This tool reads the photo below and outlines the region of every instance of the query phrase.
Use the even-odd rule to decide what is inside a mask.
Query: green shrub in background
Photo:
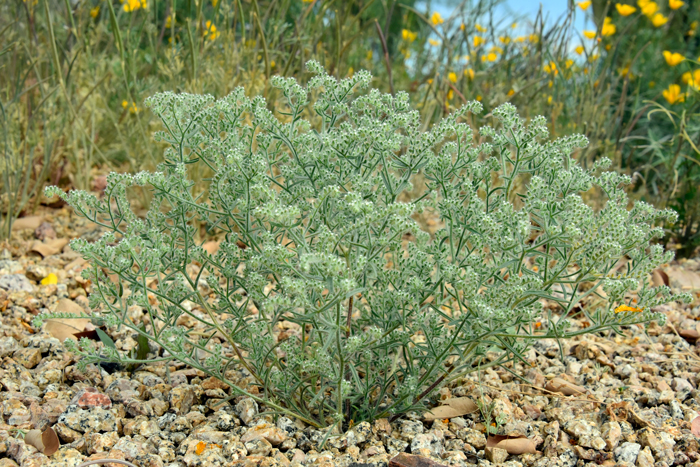
[[[60,195],[80,214],[110,230],[93,245],[79,239],[70,243],[92,266],[83,273],[95,286],[90,305],[109,326],[121,326],[156,343],[163,359],[176,359],[230,384],[233,394],[250,396],[273,411],[294,416],[313,426],[347,428],[347,423],[398,415],[423,407],[427,397],[440,386],[473,370],[517,360],[534,339],[570,337],[664,317],[650,310],[656,305],[689,296],[671,295],[668,287],[649,287],[648,272],[673,256],[649,242],[663,234],[655,221],[673,221],[675,215],[639,201],[630,210],[624,188],[631,178],[602,170],[610,163],[604,160],[584,171],[571,156],[588,142],[580,135],[549,141],[545,118],[534,118],[527,126],[509,103],[493,110],[498,127],[482,126],[477,145],[466,119],[482,108],[476,101],[465,105],[425,131],[406,93],[356,92],[369,86],[372,76],[364,70],[340,81],[326,74],[318,62],[307,63],[314,76],[305,89],[292,78],[273,77],[271,82],[286,101],[271,111],[263,97],[248,98],[240,87],[221,100],[205,95],[162,93],[145,102],[164,124],[156,139],[167,144],[164,161],[155,173],[110,174],[104,200],[82,191],[65,192],[52,186],[46,196]],[[81,364],[103,361],[138,362],[84,338],[71,349],[82,356]],[[126,192],[132,186],[147,186],[154,198],[144,219],[133,214]],[[205,195],[195,195],[188,174],[202,163],[214,172]],[[225,236],[216,255],[205,251],[193,225],[196,219],[207,225],[209,234]],[[231,372],[244,367],[263,391],[254,395],[231,382]],[[606,195],[605,207],[595,212],[580,196],[594,186]],[[437,217],[439,227],[433,235],[423,231],[413,217],[423,211]],[[421,171],[427,183],[412,202],[399,201]],[[582,313],[590,326],[575,329],[566,318],[571,313]],[[178,326],[178,319],[188,315],[204,330]],[[143,323],[126,310],[134,304],[144,309]],[[600,305],[577,307],[588,296],[600,296]],[[542,308],[542,298],[558,304],[559,310]],[[615,265],[625,255],[631,260],[621,270]],[[35,324],[52,317],[75,317],[44,313]],[[487,352],[497,352],[497,359],[483,359]],[[119,278],[113,284],[103,270]]]

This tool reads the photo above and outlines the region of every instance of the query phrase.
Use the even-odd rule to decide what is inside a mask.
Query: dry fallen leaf
[[[438,419],[447,419],[457,417],[477,411],[479,409],[474,402],[468,397],[460,397],[456,398],[452,398],[442,401],[443,405],[435,408],[428,412],[423,416],[426,421],[430,421]]]
[[[23,217],[16,220],[12,223],[12,230],[19,230],[30,229],[35,230],[43,221],[43,216],[26,216],[28,217]]]
[[[56,338],[62,342],[67,338],[75,338],[74,334],[84,331],[87,324],[91,322],[89,318],[65,318],[63,319],[50,319],[46,321],[45,329]],[[84,315],[85,313],[82,307],[69,299],[65,298],[58,302],[54,311],[58,313],[71,313],[77,315]]]
[[[63,239],[57,239],[51,240],[47,242],[36,241],[32,246],[30,250],[39,253],[43,257],[51,256],[60,252],[63,248],[70,241],[65,238]]]
[[[546,384],[545,389],[551,392],[557,392],[561,393],[565,395],[577,395],[585,393],[586,389],[580,386],[571,383],[561,378],[554,378]]]
[[[670,267],[664,271],[668,276],[670,287],[678,289],[682,291],[687,291],[700,290],[700,274],[689,270],[678,267]]]
[[[486,448],[498,448],[506,450],[510,455],[518,455],[526,453],[530,453],[532,454],[536,453],[536,442],[526,437],[512,437],[497,435],[494,436],[490,436],[487,440]]]
[[[654,269],[651,274],[651,282],[654,287],[657,287],[663,285],[669,286],[669,278],[667,274],[663,270],[659,269]]]
[[[25,443],[35,447],[42,453],[49,457],[58,450],[60,443],[56,433],[50,426],[43,433],[37,429],[29,430],[25,435],[24,439]]]

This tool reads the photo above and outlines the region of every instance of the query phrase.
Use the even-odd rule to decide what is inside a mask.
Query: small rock
[[[602,436],[609,451],[613,451],[617,447],[622,435],[620,424],[616,421],[612,421],[610,422],[606,422],[602,427]]]
[[[250,422],[257,416],[258,412],[258,406],[256,401],[248,397],[241,400],[236,406],[236,411],[239,417],[246,425],[250,425]]]
[[[93,454],[97,452],[104,452],[112,449],[119,439],[119,436],[117,432],[109,432],[104,434],[96,433],[90,433],[85,435],[87,451],[88,454]]]
[[[190,411],[195,400],[195,391],[188,385],[182,385],[175,388],[173,388],[169,395],[169,400],[171,408],[176,414],[186,414]]]
[[[509,453],[504,449],[493,447],[489,447],[485,449],[486,457],[493,463],[497,465],[502,464],[507,460]]]
[[[143,392],[142,387],[143,385],[137,381],[134,381],[120,378],[109,384],[105,390],[105,392],[110,399],[116,403],[123,403],[132,398],[141,399]]]
[[[35,238],[43,241],[46,239],[56,239],[56,233],[54,229],[50,223],[46,222],[43,222],[35,229],[34,234]]]
[[[76,405],[70,405],[62,415],[58,418],[58,422],[64,424],[69,428],[82,433],[91,432],[106,432],[117,431],[117,421],[115,415],[112,411],[107,410],[97,407],[86,410],[81,409]]]
[[[39,264],[34,264],[28,266],[25,271],[25,275],[28,279],[36,281],[40,281],[49,275],[49,271],[46,266]]]
[[[113,405],[111,400],[107,395],[100,393],[95,387],[89,387],[80,390],[73,398],[70,403],[70,406],[74,404],[81,408],[87,408],[100,407],[104,409],[109,409]]]
[[[444,448],[442,442],[443,440],[434,433],[423,433],[415,436],[411,443],[410,447],[412,453],[426,456],[441,457],[444,451]]]
[[[3,358],[9,356],[19,349],[19,345],[16,339],[10,336],[0,338],[0,358]]]
[[[258,438],[251,441],[245,442],[245,447],[247,450],[249,455],[253,455],[266,456],[271,452],[272,446],[270,442],[263,438]]]
[[[21,274],[10,274],[6,275],[0,276],[0,289],[6,290],[10,292],[31,292],[34,290],[34,286],[31,283],[27,277]]]
[[[627,462],[631,464],[634,464],[641,449],[641,444],[635,443],[625,442],[614,451],[615,456],[615,460],[619,462]]]
[[[264,422],[257,425],[248,430],[241,438],[241,442],[245,443],[251,441],[258,439],[266,439],[271,445],[276,446],[284,442],[287,438],[286,433],[282,430],[273,425]]]
[[[389,462],[388,467],[445,467],[444,465],[436,462],[431,459],[421,456],[408,454],[402,452],[392,458]]]
[[[686,398],[694,388],[688,381],[687,379],[674,377],[671,385],[676,392],[676,397],[681,400],[687,399]]]
[[[653,456],[649,447],[648,446],[641,450],[638,454],[636,461],[636,467],[654,467],[655,461]]]
[[[470,428],[465,428],[457,431],[455,434],[461,440],[477,449],[483,449],[486,445],[486,439],[484,434],[477,430]]]

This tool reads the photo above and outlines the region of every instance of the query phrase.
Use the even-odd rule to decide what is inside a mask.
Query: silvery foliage
[[[468,103],[425,132],[405,92],[393,97],[368,88],[372,76],[365,70],[340,81],[326,74],[318,63],[307,63],[314,75],[305,88],[290,78],[273,77],[272,84],[285,98],[273,114],[262,97],[247,98],[240,87],[221,100],[207,95],[160,93],[145,101],[165,127],[155,137],[169,146],[156,173],[109,174],[104,200],[79,190],[66,194],[52,186],[46,195],[59,194],[81,215],[111,230],[98,241],[75,240],[70,244],[91,263],[83,274],[95,286],[89,300],[110,326],[123,326],[158,343],[164,358],[174,358],[230,384],[233,394],[251,396],[275,412],[290,414],[318,427],[395,415],[420,408],[432,391],[444,383],[479,367],[517,360],[533,339],[565,337],[665,318],[651,311],[654,306],[687,296],[673,296],[667,287],[651,288],[647,280],[650,270],[672,259],[672,254],[649,242],[663,234],[655,222],[675,219],[675,213],[638,202],[631,209],[623,187],[630,177],[602,171],[610,164],[605,159],[589,170],[582,169],[571,155],[588,143],[580,134],[549,141],[545,118],[534,118],[527,126],[510,103],[493,110],[496,126],[480,128],[478,145],[464,117],[481,109],[479,102]],[[106,360],[134,362],[119,352],[83,341],[71,349],[83,356],[82,364]],[[125,191],[132,186],[148,186],[154,197],[145,220],[131,211]],[[195,238],[194,220],[205,223],[209,232],[226,236],[217,253],[210,255]],[[187,170],[202,163],[214,171],[206,193],[195,196]],[[264,390],[254,395],[233,384],[230,371],[244,368]],[[595,211],[579,195],[595,187],[607,198],[603,208]],[[438,219],[438,230],[430,235],[414,220],[424,212]],[[143,307],[150,323],[142,330],[126,310],[132,305]],[[406,195],[420,172],[427,187],[409,203]],[[187,314],[206,330],[197,334],[177,322]],[[589,323],[588,328],[572,327],[566,317],[574,312]],[[217,299],[205,299],[198,284],[206,282]],[[279,322],[293,323],[278,343]],[[186,265],[202,265],[196,277],[186,274]],[[580,306],[588,296],[599,298],[596,306]],[[616,266],[623,257],[630,259],[622,269]],[[634,290],[637,302],[630,303],[629,290]],[[544,308],[543,298],[559,306]],[[614,312],[626,304],[634,311]],[[114,284],[103,271],[119,277]]]

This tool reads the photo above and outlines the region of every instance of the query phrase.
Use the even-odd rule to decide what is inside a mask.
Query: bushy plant
[[[472,101],[425,131],[406,94],[387,95],[375,90],[356,92],[369,86],[371,75],[364,70],[338,82],[316,62],[307,63],[314,76],[305,88],[292,79],[276,77],[271,81],[287,102],[270,111],[263,97],[247,98],[241,87],[220,100],[206,95],[160,93],[145,102],[164,124],[156,139],[167,144],[164,161],[155,173],[110,174],[103,200],[80,190],[66,193],[52,186],[46,196],[60,195],[81,215],[110,230],[93,244],[79,238],[70,244],[91,263],[83,274],[95,285],[89,301],[109,326],[120,326],[155,343],[164,359],[177,359],[230,385],[233,394],[250,396],[274,411],[287,414],[319,427],[399,415],[422,407],[430,393],[446,382],[474,370],[477,362],[494,365],[520,358],[533,339],[566,337],[664,318],[651,310],[655,305],[684,297],[672,295],[667,287],[652,288],[646,280],[651,269],[671,259],[672,254],[649,242],[663,233],[654,223],[674,218],[674,213],[637,202],[630,210],[624,188],[630,178],[604,170],[607,160],[583,171],[572,155],[588,142],[581,135],[550,141],[543,116],[526,124],[509,103],[494,109],[497,127],[481,127],[477,144],[465,118],[482,108]],[[102,361],[135,362],[110,347],[100,348],[84,338],[71,350],[83,356],[82,364]],[[131,186],[148,186],[154,198],[145,220],[132,213],[126,193]],[[215,173],[205,194],[194,196],[188,172],[203,163]],[[205,251],[192,223],[205,222],[209,233],[225,236],[216,255]],[[258,395],[232,382],[231,370],[245,368],[263,390]],[[608,197],[604,207],[597,212],[583,202],[580,194],[596,186]],[[590,324],[586,329],[572,327],[566,315],[580,312]],[[428,234],[417,221],[420,215],[434,218],[438,230]],[[145,328],[126,310],[135,304],[145,310]],[[580,308],[581,300],[595,294],[604,299],[601,306]],[[206,330],[196,332],[177,323],[187,315]],[[427,185],[413,189],[412,182],[420,171]],[[616,266],[622,256],[630,259],[622,270]],[[543,298],[560,307],[542,307]],[[406,192],[421,194],[406,202]],[[109,280],[103,271],[116,275],[116,283]]]

